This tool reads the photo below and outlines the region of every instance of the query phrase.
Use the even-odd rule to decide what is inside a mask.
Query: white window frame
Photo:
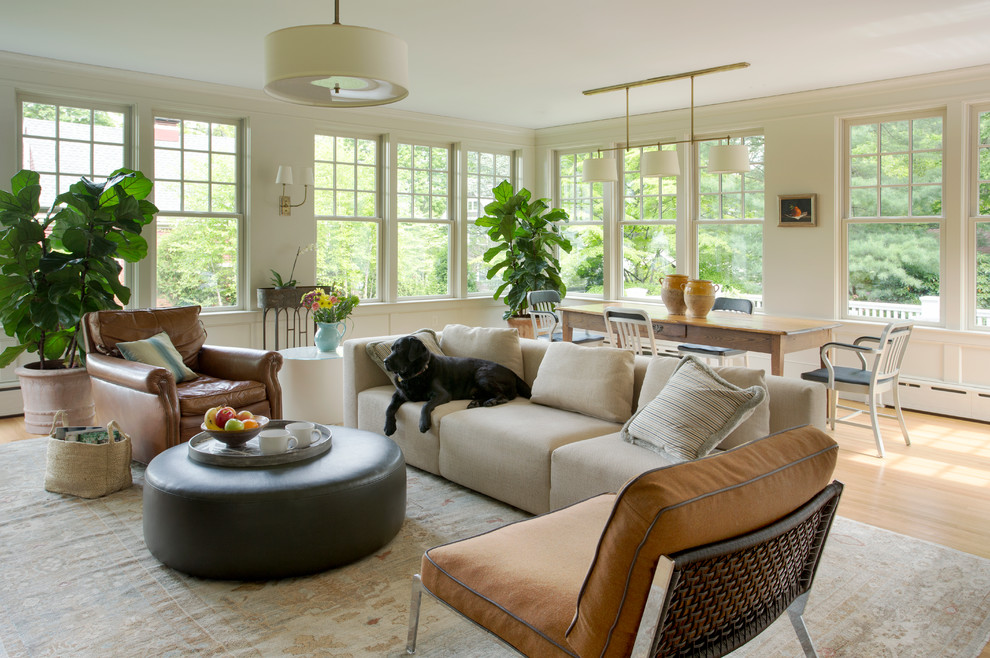
[[[151,259],[152,306],[156,306],[158,297],[157,263],[157,217],[161,216],[194,219],[226,218],[235,219],[237,223],[237,304],[232,306],[211,306],[202,308],[202,314],[248,309],[247,291],[245,286],[247,261],[245,212],[247,188],[246,177],[246,167],[247,157],[246,148],[247,120],[241,117],[204,115],[185,111],[161,110],[152,109],[151,119],[154,123],[158,118],[175,119],[182,121],[213,123],[235,125],[237,129],[236,152],[237,163],[235,169],[235,202],[238,209],[234,212],[216,212],[159,210],[153,226],[156,234],[156,239],[149,239],[149,254],[155,254]],[[151,146],[151,161],[154,162],[156,146],[153,138]],[[160,181],[155,170],[150,178],[156,184]],[[178,152],[184,153],[186,149],[184,145]],[[211,149],[206,153],[214,153]]]
[[[463,173],[458,178],[460,216],[463,218],[463,229],[460,233],[462,237],[459,241],[459,257],[454,261],[462,264],[458,269],[461,278],[460,287],[465,298],[484,297],[491,297],[498,286],[498,282],[494,280],[491,290],[468,292],[468,261],[469,255],[468,238],[473,220],[470,216],[468,205],[473,198],[479,200],[478,218],[485,215],[484,206],[494,200],[492,196],[484,196],[480,194],[476,196],[469,195],[469,178],[476,177],[481,185],[482,174],[469,172],[469,159],[471,153],[482,154],[509,158],[509,175],[505,178],[517,191],[517,154],[513,149],[459,144],[457,149],[459,164],[459,171]],[[493,187],[501,183],[497,174],[490,179],[495,181]]]
[[[985,114],[990,115],[990,104],[981,104],[970,107],[969,152],[968,162],[970,171],[968,178],[970,188],[968,193],[966,268],[966,299],[962,305],[967,311],[966,327],[971,330],[986,332],[990,331],[990,317],[981,318],[977,314],[980,309],[977,300],[978,273],[977,260],[977,229],[981,223],[990,227],[990,208],[987,214],[980,214],[980,183],[990,186],[990,179],[980,179],[980,153],[986,151],[990,158],[990,144],[980,145],[980,115]]]
[[[603,290],[601,294],[573,291],[568,287],[567,296],[577,299],[586,299],[597,300],[610,298],[610,294],[615,266],[614,259],[609,256],[612,251],[613,206],[615,197],[614,186],[603,183],[582,183],[576,167],[585,158],[577,158],[575,164],[575,172],[572,176],[576,185],[600,185],[602,190],[602,198],[603,213],[601,223],[594,219],[594,193],[587,197],[574,197],[564,200],[562,192],[562,178],[560,164],[560,157],[570,155],[599,157],[598,147],[583,146],[552,150],[553,193],[554,207],[561,208],[568,212],[569,221],[560,225],[562,232],[572,227],[589,226],[600,226],[602,231],[603,249]],[[568,207],[574,200],[588,198],[591,205],[591,220],[576,219]],[[619,151],[604,151],[606,157]],[[559,259],[566,254],[558,254]],[[565,256],[574,255],[573,251]]]
[[[839,219],[839,250],[841,260],[838,274],[839,284],[836,291],[838,316],[843,319],[856,321],[871,320],[867,317],[849,314],[849,227],[855,224],[939,224],[939,267],[940,287],[939,317],[937,321],[918,323],[933,326],[945,326],[947,315],[946,259],[948,246],[946,213],[947,197],[946,167],[949,148],[946,137],[947,113],[944,107],[934,108],[848,117],[841,119],[841,134],[839,142],[839,154],[841,165],[841,177],[838,185],[840,209],[837,214]],[[942,177],[941,188],[942,216],[923,216],[885,217],[880,215],[879,197],[876,217],[851,217],[851,188],[850,134],[853,126],[894,122],[939,117],[942,121]],[[879,160],[877,188],[882,186],[879,176]],[[908,186],[909,190],[915,185],[909,178]]]

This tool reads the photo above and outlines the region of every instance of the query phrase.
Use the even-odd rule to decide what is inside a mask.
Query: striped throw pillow
[[[125,359],[165,368],[172,372],[177,383],[197,378],[197,375],[185,365],[181,356],[173,345],[169,337],[164,331],[148,339],[128,342],[120,342],[115,345]]]
[[[751,414],[767,395],[765,389],[755,385],[744,389],[729,383],[692,355],[682,359],[666,384],[656,397],[627,421],[622,430],[624,440],[680,461],[689,461],[706,455]]]

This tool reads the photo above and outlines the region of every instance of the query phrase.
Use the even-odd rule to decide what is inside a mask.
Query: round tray
[[[189,458],[202,463],[228,467],[256,467],[280,465],[308,459],[326,453],[332,447],[332,433],[329,427],[318,423],[313,423],[322,436],[309,446],[301,449],[292,449],[284,453],[272,455],[263,455],[260,451],[257,437],[234,449],[215,439],[206,432],[202,432],[192,437],[188,443]],[[276,429],[283,428],[290,423],[302,421],[288,420],[271,420],[265,429]]]

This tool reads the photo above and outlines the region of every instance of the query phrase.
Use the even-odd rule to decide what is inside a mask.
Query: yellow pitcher
[[[688,317],[705,318],[710,311],[714,303],[716,295],[721,287],[709,280],[695,280],[691,279],[685,284],[683,295],[687,310],[686,314]]]
[[[661,286],[661,297],[663,302],[669,313],[676,315],[683,315],[686,310],[684,294],[684,288],[688,281],[688,276],[681,274],[671,274],[664,277]]]

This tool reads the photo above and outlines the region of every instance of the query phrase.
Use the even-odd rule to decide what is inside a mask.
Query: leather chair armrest
[[[175,388],[174,377],[170,371],[164,368],[95,353],[89,353],[86,359],[87,372],[91,377],[103,380],[112,384],[144,393],[156,395],[165,388]]]
[[[282,389],[277,375],[283,364],[283,357],[279,352],[246,348],[204,345],[199,352],[199,371],[204,374],[223,379],[239,381],[257,381],[265,384],[272,418],[279,420],[282,416]]]

